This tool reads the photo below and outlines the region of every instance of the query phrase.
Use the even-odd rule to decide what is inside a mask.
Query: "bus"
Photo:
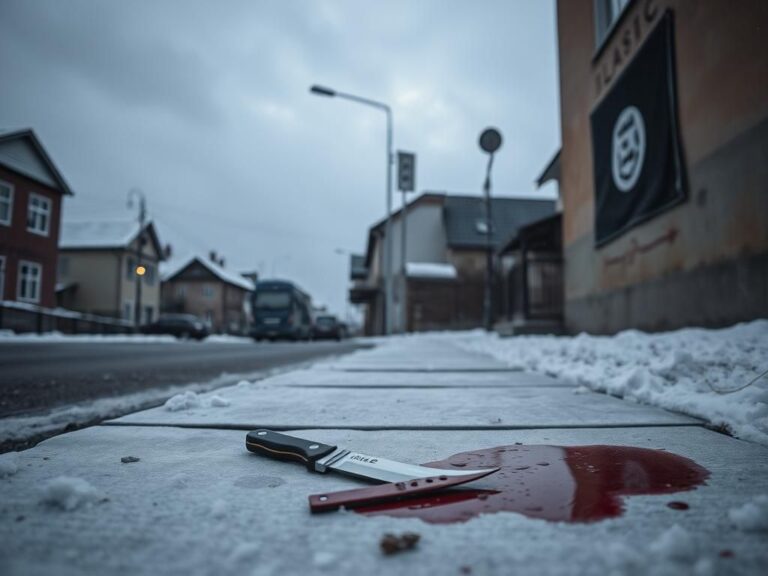
[[[249,334],[255,341],[285,339],[296,341],[310,339],[312,327],[311,308],[311,299],[307,294],[291,282],[278,280],[257,281],[251,298],[252,322]]]

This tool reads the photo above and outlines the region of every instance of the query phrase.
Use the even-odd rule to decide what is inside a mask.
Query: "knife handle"
[[[276,459],[298,461],[304,463],[310,471],[315,471],[314,462],[334,451],[337,447],[299,438],[265,429],[259,429],[248,433],[246,439],[246,448],[251,452]]]

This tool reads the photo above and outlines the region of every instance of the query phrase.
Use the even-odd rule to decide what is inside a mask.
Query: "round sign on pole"
[[[480,136],[479,142],[481,149],[490,154],[494,153],[501,147],[502,141],[502,137],[499,131],[494,128],[487,128]]]

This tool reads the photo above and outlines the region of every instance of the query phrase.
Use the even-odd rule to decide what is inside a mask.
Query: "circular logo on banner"
[[[613,128],[612,145],[612,175],[615,186],[622,192],[629,192],[636,184],[643,166],[646,145],[645,128],[643,118],[639,110],[634,106],[627,106],[619,115]]]

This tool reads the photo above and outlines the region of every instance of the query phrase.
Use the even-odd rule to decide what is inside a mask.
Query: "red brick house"
[[[0,131],[0,300],[17,301],[53,308],[56,304],[55,291],[62,198],[73,193],[32,130],[23,129],[14,131]]]

